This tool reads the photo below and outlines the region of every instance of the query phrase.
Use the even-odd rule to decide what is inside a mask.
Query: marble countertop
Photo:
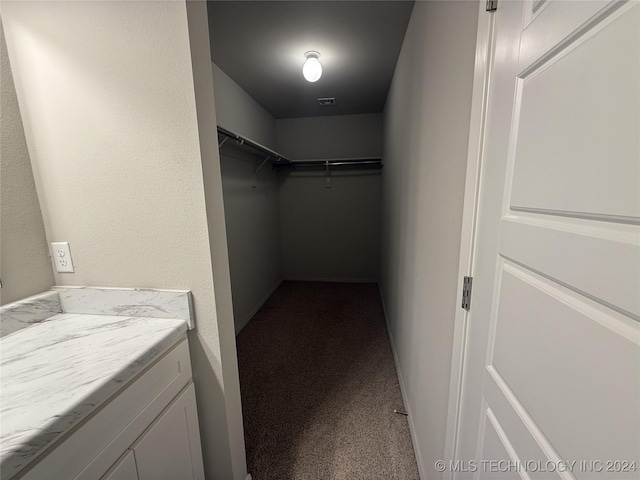
[[[10,478],[31,462],[48,446],[73,427],[113,395],[161,354],[179,340],[187,330],[186,319],[150,318],[138,316],[77,313],[62,313],[49,317],[44,321],[6,335],[0,343],[0,369],[2,386],[0,394],[0,467],[2,479]]]

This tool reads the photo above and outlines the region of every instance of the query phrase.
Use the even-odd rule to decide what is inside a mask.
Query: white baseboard
[[[378,279],[370,278],[329,278],[307,277],[289,277],[284,279],[287,281],[313,282],[343,283],[378,283]]]
[[[240,332],[249,322],[277,289],[281,285],[284,280],[281,279],[273,286],[257,304],[246,317],[242,320],[240,324],[236,325],[235,330],[236,337]]]
[[[419,474],[421,479],[427,479],[427,468],[424,464],[415,431],[415,427],[413,421],[412,410],[407,398],[406,386],[399,362],[394,340],[389,324],[388,315],[380,283],[378,283],[379,294],[383,310],[383,313],[391,347],[399,383],[404,406],[408,414],[407,418],[417,464]]]
[[[251,474],[247,474],[247,476],[245,480],[252,480],[252,478]]]

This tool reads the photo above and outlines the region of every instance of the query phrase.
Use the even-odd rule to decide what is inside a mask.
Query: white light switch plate
[[[51,251],[54,261],[57,272],[66,273],[64,272],[70,273],[74,272],[74,269],[69,246],[69,242],[51,242]]]

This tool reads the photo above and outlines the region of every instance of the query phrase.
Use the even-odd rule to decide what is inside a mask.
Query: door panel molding
[[[515,431],[520,430],[520,435],[513,435],[509,438],[520,438],[520,444],[524,444],[527,438],[534,443],[522,448],[520,451],[535,452],[531,459],[523,458],[522,461],[534,460],[549,461],[557,463],[561,461],[561,457],[549,440],[544,434],[499,373],[493,366],[488,366],[486,370],[487,390],[487,402],[499,409],[505,416],[509,413],[510,421],[516,420],[510,428]],[[575,477],[568,472],[556,472],[558,476],[564,480],[575,480]],[[508,404],[508,408],[504,407]]]
[[[640,322],[640,302],[637,295],[640,290],[640,278],[637,273],[640,263],[640,245],[596,237],[565,230],[505,219],[501,222],[500,255],[564,286],[635,320]],[[564,267],[569,259],[574,263],[574,268],[569,270]],[[615,278],[616,282],[602,282],[602,278]],[[613,243],[616,249],[610,248]]]
[[[584,3],[586,8],[574,9],[571,1],[548,0],[546,4],[523,30],[520,45],[519,68],[521,77],[527,76],[527,70],[535,70],[541,64],[556,55],[557,51],[565,48],[625,4],[628,0],[590,0]]]
[[[508,203],[519,207],[591,214],[640,220],[640,203],[635,193],[640,189],[640,162],[629,161],[629,156],[640,157],[640,141],[637,133],[640,128],[639,112],[640,94],[634,86],[638,84],[640,48],[637,38],[640,8],[632,4],[611,14],[591,29],[582,31],[582,35],[564,48],[556,50],[553,56],[518,80],[509,158],[513,174],[508,177]],[[592,95],[595,90],[607,95]],[[541,188],[545,190],[545,195],[538,195]]]
[[[520,464],[521,460],[512,444],[490,406],[486,410],[485,414],[488,421],[486,423],[491,429],[497,437],[509,458],[513,464]],[[529,474],[525,471],[520,471],[516,473],[523,480],[531,480]],[[485,440],[487,436],[487,428],[485,425]],[[487,473],[483,471],[482,473]]]
[[[527,207],[510,205],[510,210],[517,212],[531,213],[543,215],[565,217],[604,222],[621,223],[632,225],[640,225],[640,217],[614,215],[560,210]]]

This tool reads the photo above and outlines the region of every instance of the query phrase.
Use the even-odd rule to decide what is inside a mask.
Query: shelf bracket
[[[271,155],[267,155],[265,159],[260,165],[253,173],[252,180],[252,188],[256,188],[257,186],[256,176],[257,174],[260,170],[266,163],[271,157]]]
[[[325,184],[325,188],[331,188],[332,186],[332,180],[330,172],[330,169],[329,160],[326,160],[326,169]]]

